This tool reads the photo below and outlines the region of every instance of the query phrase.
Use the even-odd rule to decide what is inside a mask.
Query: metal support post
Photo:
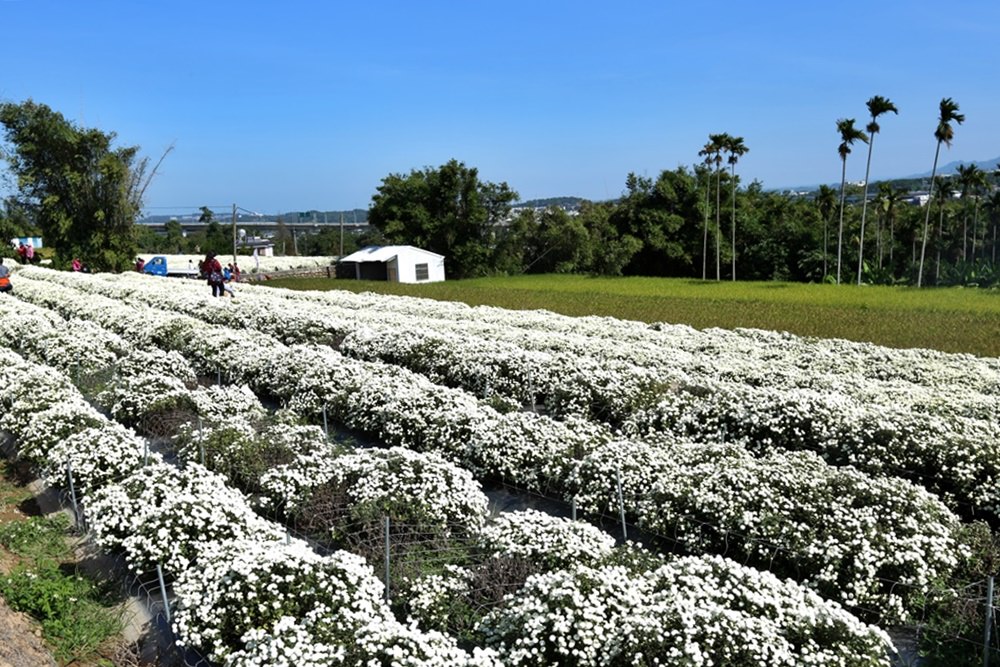
[[[627,541],[627,528],[625,514],[621,476],[620,470],[616,470],[616,477],[617,493],[620,512],[620,517],[622,529],[623,539]]]
[[[163,602],[165,617],[168,624],[171,622],[170,610],[170,606],[161,565],[157,562],[157,572],[160,590]]]

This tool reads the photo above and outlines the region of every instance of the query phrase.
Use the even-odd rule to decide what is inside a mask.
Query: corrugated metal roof
[[[443,256],[432,252],[407,245],[398,245],[394,246],[369,246],[361,249],[341,259],[340,262],[386,262],[392,260],[404,251],[411,251],[422,254],[443,258]]]

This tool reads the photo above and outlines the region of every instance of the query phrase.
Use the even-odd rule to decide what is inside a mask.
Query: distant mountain
[[[551,206],[557,206],[569,210],[577,210],[582,202],[587,201],[579,197],[566,196],[564,197],[555,197],[530,200],[516,204],[515,208],[547,208]]]
[[[237,214],[239,223],[246,225],[252,225],[255,220],[281,220],[285,222],[299,222],[326,223],[330,224],[339,223],[342,215],[345,223],[350,224],[363,224],[367,222],[368,216],[368,209],[353,209],[342,211],[295,211],[271,214],[250,215],[242,211]],[[185,222],[198,221],[201,212],[174,214],[164,214],[150,215],[140,219],[141,223],[162,224],[172,219]],[[231,215],[228,211],[215,212],[214,220],[220,224],[227,224],[231,222]]]
[[[953,161],[939,167],[937,171],[937,175],[953,175],[957,173],[957,168],[962,165],[974,164],[984,171],[991,173],[997,170],[1000,163],[1000,156],[990,160],[969,162],[963,161]],[[931,174],[930,169],[929,171],[902,178],[906,179],[929,178]]]

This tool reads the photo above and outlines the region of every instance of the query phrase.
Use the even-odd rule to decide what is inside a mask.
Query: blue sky
[[[41,101],[80,125],[116,132],[121,144],[137,145],[154,160],[171,144],[175,146],[147,194],[148,212],[181,212],[202,206],[238,206],[253,211],[366,208],[383,177],[457,159],[477,168],[483,180],[505,181],[525,199],[570,195],[602,200],[620,195],[628,172],[649,175],[695,162],[709,132],[742,135],[750,150],[737,167],[745,183],[757,178],[768,188],[840,181],[836,119],[851,116],[867,124],[865,100],[878,93],[896,102],[901,114],[882,118],[873,161],[873,179],[928,172],[935,153],[933,135],[940,98],[953,97],[967,117],[941,161],[992,159],[1000,154],[1000,4],[993,0],[960,2],[720,2],[710,3],[508,0],[493,3],[426,0],[420,2],[192,1],[0,0],[0,101]],[[848,179],[862,179],[866,149],[860,145],[848,160]]]

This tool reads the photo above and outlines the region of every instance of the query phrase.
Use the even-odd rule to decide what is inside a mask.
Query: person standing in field
[[[12,291],[12,285],[10,279],[9,269],[3,264],[3,258],[0,256],[0,293],[8,293]]]
[[[214,252],[208,252],[203,263],[203,270],[209,285],[212,289],[212,297],[222,297],[224,294],[224,281],[222,273],[222,267]]]

